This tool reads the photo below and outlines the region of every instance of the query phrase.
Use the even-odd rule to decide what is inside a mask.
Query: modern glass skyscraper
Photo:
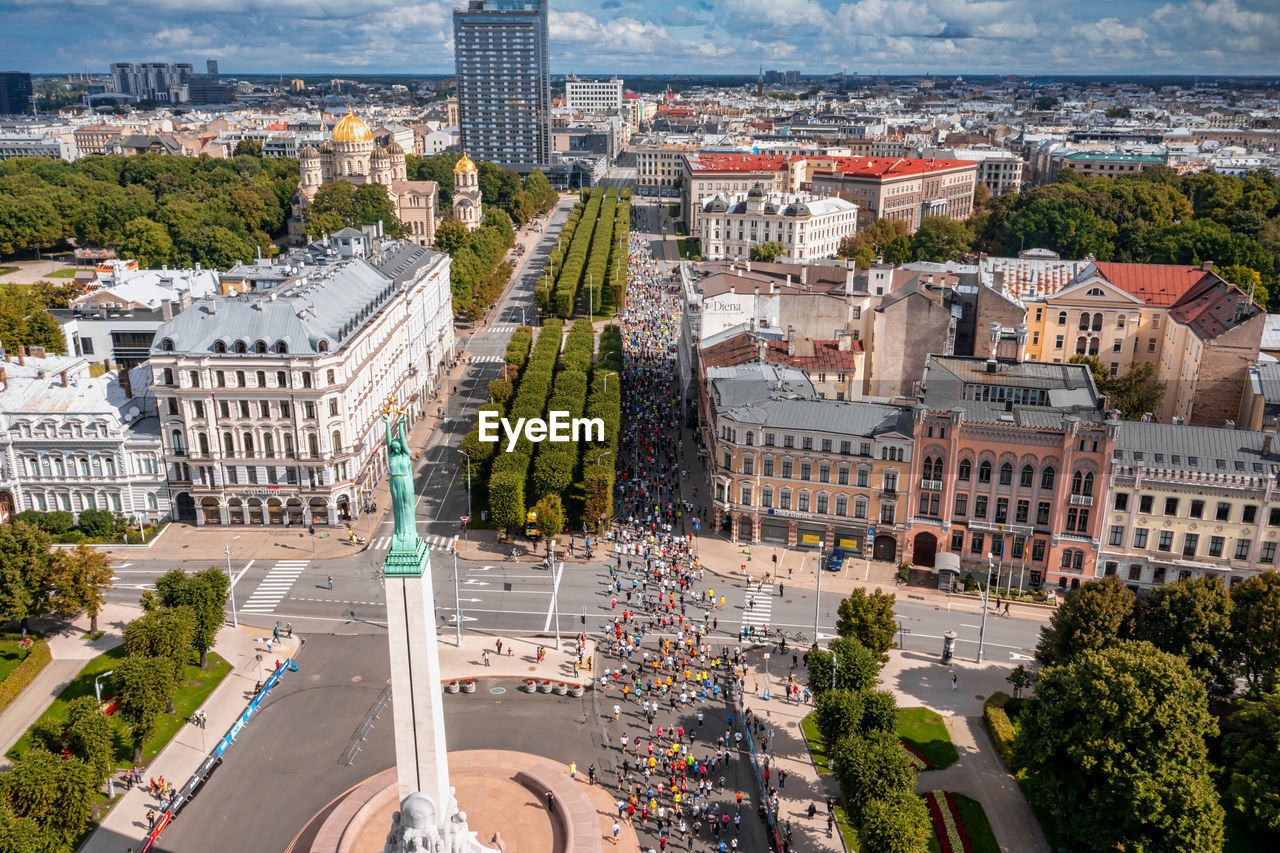
[[[477,160],[487,160],[524,173],[550,162],[550,105],[548,39],[548,0],[470,0],[466,9],[454,9],[455,54],[460,132],[463,150]]]

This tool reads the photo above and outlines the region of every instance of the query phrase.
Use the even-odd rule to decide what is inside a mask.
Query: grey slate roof
[[[1064,417],[1073,416],[1089,422],[1101,422],[1107,418],[1086,365],[1029,361],[1014,363],[999,361],[994,372],[988,372],[986,359],[967,357],[930,355],[921,382],[921,401],[931,410],[961,409],[968,422],[1004,424],[1041,429],[1059,429]],[[1043,390],[1047,392],[1048,405],[1035,405],[964,399],[965,385],[978,386],[1003,386],[1013,389]]]
[[[1113,464],[1129,466],[1140,465],[1148,470],[1163,470],[1239,476],[1276,476],[1280,471],[1280,444],[1275,445],[1269,456],[1263,456],[1262,449],[1267,433],[1219,428],[1125,421],[1119,425],[1116,448],[1113,452]]]
[[[710,385],[714,405],[721,411],[776,396],[781,399],[794,400],[816,399],[816,394],[811,383],[801,370],[765,363],[752,363],[728,367],[714,367],[706,369],[706,381]]]
[[[724,414],[742,424],[758,424],[762,427],[865,437],[889,434],[911,437],[912,431],[912,418],[909,408],[872,403],[847,401],[767,399],[734,407]]]
[[[175,352],[197,354],[215,353],[215,343],[221,341],[232,355],[236,341],[243,341],[251,354],[260,340],[271,353],[282,342],[290,355],[320,355],[322,345],[330,352],[337,350],[393,296],[401,284],[424,266],[444,256],[406,241],[387,241],[382,251],[367,260],[359,257],[341,258],[315,250],[316,243],[287,256],[291,277],[281,286],[263,293],[201,300],[157,330],[152,351],[161,353],[165,339],[172,340]]]

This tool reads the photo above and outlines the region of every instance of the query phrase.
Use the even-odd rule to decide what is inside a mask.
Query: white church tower
[[[482,197],[478,182],[478,171],[474,162],[464,153],[455,166],[454,173],[454,189],[452,195],[452,201],[454,218],[465,226],[468,231],[476,230],[482,223]]]

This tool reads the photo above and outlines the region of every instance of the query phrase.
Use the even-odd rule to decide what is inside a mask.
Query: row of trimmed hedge
[[[630,210],[629,191],[624,191],[624,196],[617,205],[615,215],[613,236],[611,242],[610,255],[606,268],[606,281],[601,296],[602,302],[601,313],[611,313],[624,304],[625,298],[629,260]]]
[[[590,392],[585,415],[590,418],[601,418],[605,425],[605,446],[588,445],[583,448],[582,469],[580,487],[584,496],[583,517],[589,524],[598,521],[602,515],[607,519],[612,515],[614,490],[619,447],[621,412],[621,373],[623,362],[621,333],[617,327],[610,325],[603,330],[600,337],[598,360],[592,372]]]
[[[506,377],[499,377],[490,381],[489,390],[491,401],[478,407],[476,425],[462,438],[461,452],[470,458],[474,464],[483,464],[494,456],[497,445],[479,441],[479,412],[492,411],[501,416],[505,415],[508,405],[527,362],[532,341],[533,331],[531,327],[522,326],[514,330],[503,360],[509,367]],[[472,478],[482,477],[481,472],[472,470]]]
[[[603,295],[607,290],[607,280],[611,256],[616,244],[614,236],[617,212],[617,193],[616,188],[611,187],[606,190],[601,206],[599,216],[590,247],[589,259],[582,282],[583,294],[581,309],[585,311],[591,309],[598,310],[602,308]]]
[[[996,749],[1006,765],[1011,771],[1015,770],[1013,748],[1016,733],[1005,707],[1012,697],[1001,691],[997,691],[983,703],[984,719]]]
[[[51,651],[46,641],[39,640],[34,642],[27,655],[9,674],[0,685],[0,711],[4,710],[39,673],[47,665],[51,662]]]
[[[504,450],[493,458],[489,480],[489,506],[495,522],[501,527],[516,528],[524,524],[526,509],[526,483],[534,448],[532,442],[522,435],[511,453]],[[551,387],[553,369],[560,350],[563,320],[550,319],[545,322],[536,339],[527,365],[520,378],[519,386],[507,416],[513,419],[542,417]],[[488,444],[491,453],[496,452],[497,444]]]
[[[586,199],[581,222],[567,251],[557,274],[549,305],[551,312],[562,317],[568,317],[572,313],[575,299],[584,275],[604,196],[600,189],[590,190]]]
[[[587,371],[592,364],[594,342],[593,329],[589,320],[578,320],[573,324],[561,353],[551,395],[547,405],[547,411],[568,411],[570,418],[582,418],[587,398]],[[572,484],[578,459],[579,441],[563,442],[544,442],[539,446],[533,468],[532,487],[534,502],[552,494],[565,495]],[[560,531],[548,531],[548,535],[554,535]]]

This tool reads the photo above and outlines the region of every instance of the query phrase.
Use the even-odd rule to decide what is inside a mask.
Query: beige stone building
[[[393,140],[385,147],[375,145],[372,131],[363,120],[350,112],[335,124],[331,138],[318,149],[308,144],[300,153],[300,183],[292,201],[292,211],[288,224],[291,243],[302,244],[307,237],[304,221],[305,209],[321,186],[341,179],[357,186],[369,183],[378,183],[384,186],[401,222],[410,229],[409,241],[424,247],[432,245],[438,218],[438,185],[433,181],[407,181],[405,152],[402,146]]]
[[[701,254],[708,260],[729,259],[748,260],[753,247],[768,242],[779,242],[783,248],[779,261],[800,263],[834,256],[841,240],[854,234],[857,222],[857,206],[838,198],[766,192],[761,184],[757,184],[744,194],[717,194],[704,204],[701,215]]]
[[[708,449],[716,528],[739,540],[809,549],[827,554],[836,548],[859,557],[894,561],[900,552],[912,441],[911,414],[907,408],[868,403],[819,399],[802,371],[765,364],[707,369],[703,429]]]
[[[1216,577],[1228,584],[1276,567],[1277,550],[1280,546],[1280,497],[1277,493],[1277,479],[1280,474],[1280,454],[1273,452],[1273,433],[1149,423],[1126,422],[1119,425],[1119,436],[1110,466],[1105,514],[1106,526],[1095,576],[1116,575],[1137,593],[1186,578]]]
[[[830,165],[814,169],[811,178],[812,191],[817,194],[838,196],[859,206],[859,228],[881,218],[902,221],[912,234],[926,216],[940,216],[963,220],[971,215],[978,164],[973,161],[905,158],[851,157],[835,159]]]

